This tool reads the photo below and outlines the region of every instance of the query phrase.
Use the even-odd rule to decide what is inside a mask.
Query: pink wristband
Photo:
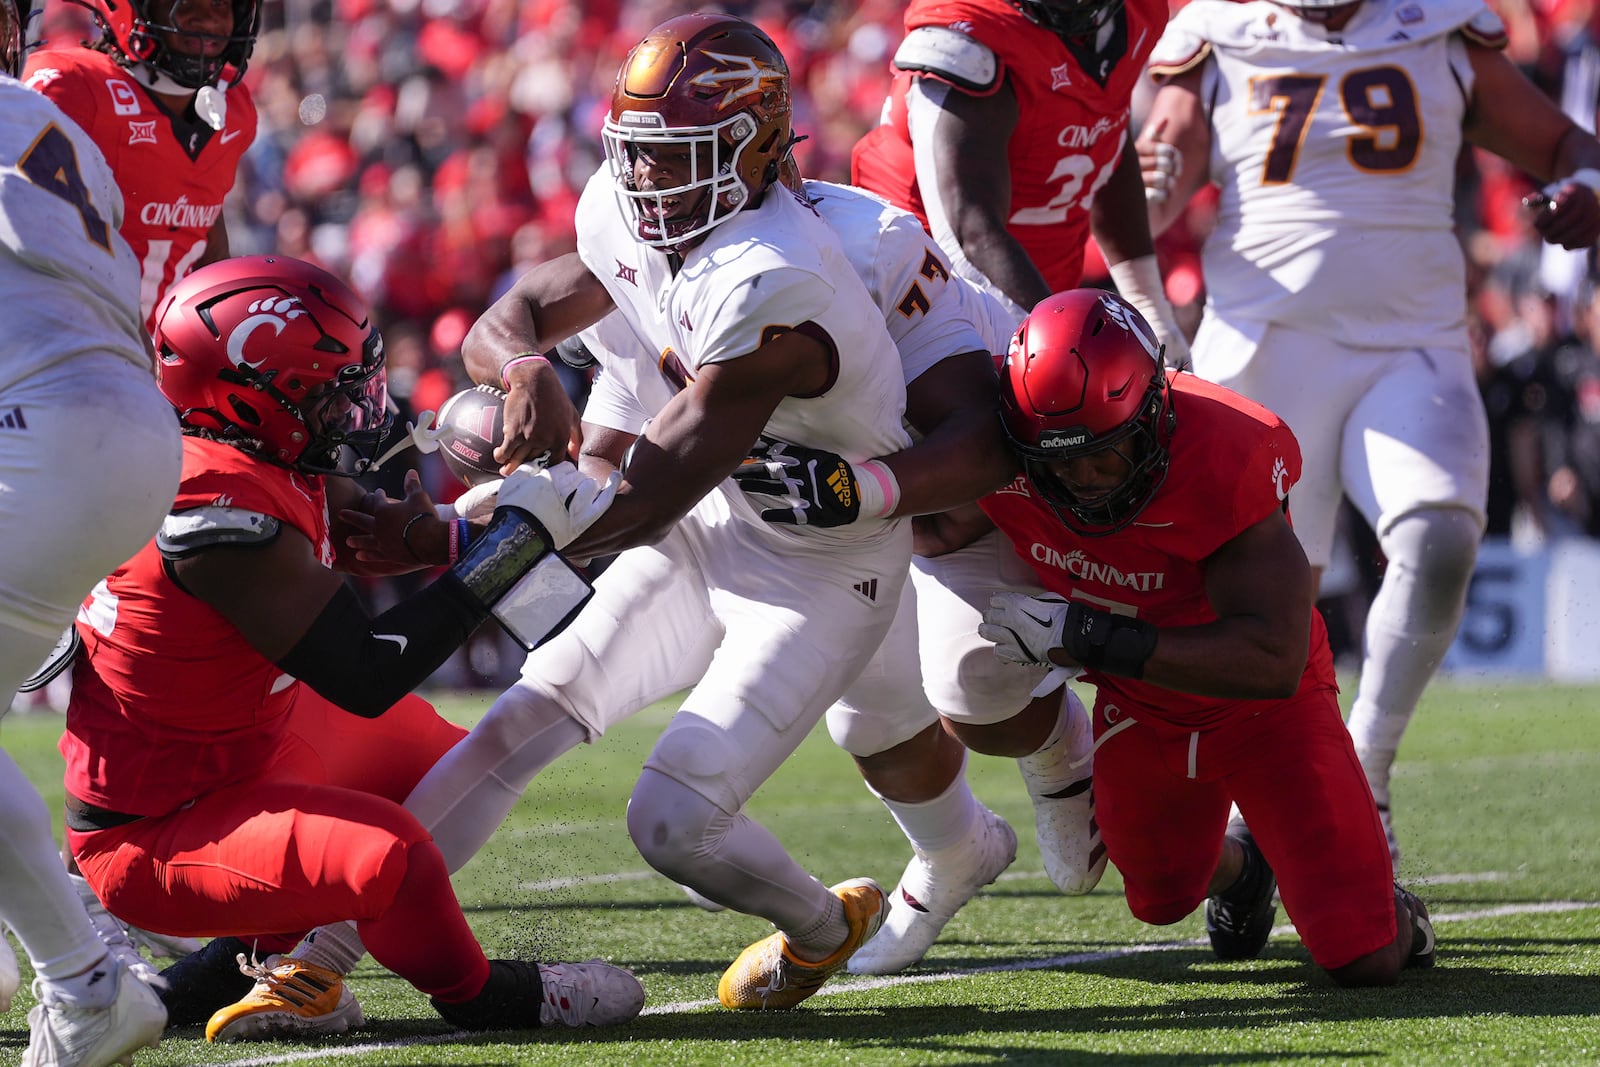
[[[858,486],[862,488],[862,510],[874,518],[883,518],[892,514],[900,502],[900,488],[894,474],[884,463],[874,460],[867,460],[851,465],[855,468]],[[871,475],[873,482],[867,484],[862,474]],[[877,492],[872,491],[874,482]]]
[[[502,382],[508,393],[512,388],[509,378],[510,371],[517,365],[536,360],[549,362],[545,355],[533,352],[525,352],[517,355],[506,362],[502,368]]]

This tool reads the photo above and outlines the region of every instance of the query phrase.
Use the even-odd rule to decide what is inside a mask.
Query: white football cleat
[[[7,1012],[21,984],[21,976],[18,960],[5,934],[4,927],[0,927],[0,1014]]]
[[[115,982],[115,996],[109,1005],[102,1007],[86,1006],[61,989],[36,978],[33,989],[39,1002],[28,1014],[31,1040],[19,1067],[103,1067],[115,1063],[131,1064],[136,1049],[157,1046],[167,1023],[167,1013],[155,990],[132,975],[117,953],[112,951],[98,967],[106,981]]]
[[[1004,819],[982,805],[973,836],[960,844],[933,854],[918,852],[909,863],[896,887],[889,895],[889,913],[878,932],[851,956],[846,968],[851,974],[878,975],[894,974],[921,961],[950,919],[984,886],[990,884],[1015,860],[1017,835]]]
[[[1077,696],[1069,690],[1066,699],[1067,724],[1053,751],[1055,769],[1047,779],[1030,772],[1021,760],[1018,765],[1034,809],[1037,841],[1046,874],[1062,893],[1073,895],[1087,894],[1098,885],[1106,866],[1106,853],[1095,818],[1092,786],[1093,730],[1087,710]],[[1068,784],[1061,786],[1063,764],[1070,771]]]

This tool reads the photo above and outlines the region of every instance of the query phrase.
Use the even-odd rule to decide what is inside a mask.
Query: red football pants
[[[487,974],[487,963],[460,910],[443,860],[428,833],[400,804],[423,775],[467,731],[442,719],[424,699],[409,695],[375,720],[351,715],[301,685],[284,738],[254,779],[211,792],[167,815],[88,833],[68,831],[68,841],[86,878],[111,911],[130,925],[184,937],[234,935],[254,942],[260,954],[288,951],[313,926],[354,919],[374,958],[425,992],[458,1000],[477,991]],[[414,949],[417,929],[428,930],[426,955]]]
[[[1318,690],[1247,717],[1196,731],[1167,723],[1148,710],[1098,702],[1093,719],[1098,746],[1093,763],[1096,816],[1110,860],[1123,875],[1129,909],[1140,920],[1161,926],[1183,920],[1203,901],[1220,856],[1230,804],[1236,803],[1277,877],[1282,903],[1316,964],[1333,970],[1392,943],[1397,933],[1392,869],[1379,817],[1332,690]]]

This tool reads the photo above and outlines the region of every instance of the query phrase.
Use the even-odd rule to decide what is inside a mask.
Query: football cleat
[[[745,948],[719,980],[718,997],[723,1006],[732,1009],[791,1009],[815,993],[829,977],[845,967],[852,955],[879,930],[888,912],[888,898],[876,881],[862,877],[837,884],[829,890],[841,899],[848,930],[844,943],[821,961],[805,961],[794,956],[781,930]]]
[[[240,955],[251,951],[251,946],[241,939],[224,936],[215,938],[198,950],[180,959],[161,971],[160,976],[165,984],[159,991],[168,1013],[170,1027],[204,1025],[214,1013],[249,993],[255,980],[240,970],[237,960]]]
[[[1275,876],[1245,823],[1235,818],[1227,827],[1226,836],[1239,842],[1245,852],[1244,865],[1235,883],[1223,892],[1208,898],[1205,913],[1205,925],[1215,955],[1222,960],[1244,960],[1256,958],[1267,944],[1276,914],[1273,898],[1276,888]]]
[[[1034,810],[1038,847],[1046,874],[1062,893],[1079,896],[1095,889],[1103,875],[1108,860],[1095,817],[1092,784],[1093,730],[1087,710],[1075,694],[1068,693],[1065,713],[1069,721],[1052,753],[1038,754],[1046,757],[1054,755],[1055,773],[1042,774],[1028,769],[1023,760],[1018,764]],[[1059,769],[1063,765],[1081,775],[1061,786]]]
[[[1398,901],[1404,904],[1409,911],[1413,937],[1413,944],[1404,966],[1408,968],[1428,969],[1434,966],[1436,941],[1430,915],[1426,906],[1417,896],[1396,883],[1395,890]]]
[[[540,1011],[540,1024],[546,1026],[559,1023],[570,1027],[618,1025],[635,1019],[644,1006],[645,993],[640,981],[629,971],[596,959],[581,963],[540,964],[539,968],[543,1001]]]
[[[851,974],[880,975],[896,973],[919,962],[957,911],[1012,863],[1017,851],[1017,835],[1002,817],[980,805],[977,827],[971,839],[934,854],[917,852],[889,897],[889,912],[880,930],[849,959],[847,969]]]
[[[115,983],[115,995],[109,1004],[101,1007],[85,1006],[69,993],[37,978],[32,986],[38,1002],[27,1015],[31,1038],[19,1067],[100,1067],[114,1063],[131,1064],[135,1049],[157,1046],[167,1022],[167,1014],[155,990],[133,975],[118,953],[112,951],[99,966],[105,979]]]
[[[261,963],[240,953],[237,958],[238,971],[254,980],[254,987],[240,1000],[216,1011],[206,1025],[206,1038],[210,1043],[255,1038],[273,1038],[342,1033],[364,1021],[360,1007],[338,973],[291,957],[273,955]]]
[[[558,1023],[569,1026],[608,1026],[628,1022],[638,1015],[646,1001],[643,987],[631,972],[596,959],[583,963],[538,964],[519,960],[491,960],[489,977],[480,993],[464,1002],[445,1002],[433,997],[431,1004],[445,1021],[466,1031],[529,1029]]]
[[[7,1012],[14,997],[21,985],[21,974],[18,960],[5,934],[4,927],[0,925],[0,1014]]]

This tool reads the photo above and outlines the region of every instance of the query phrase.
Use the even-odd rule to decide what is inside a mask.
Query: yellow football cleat
[[[829,977],[843,969],[852,955],[879,930],[888,912],[888,898],[878,883],[868,877],[842,882],[829,890],[841,899],[849,932],[843,944],[823,961],[802,961],[793,955],[783,933],[777,932],[745,948],[719,980],[718,995],[723,1006],[734,1009],[791,1009],[815,993]]]
[[[246,1039],[342,1033],[364,1021],[359,1005],[336,972],[290,957],[269,957],[265,964],[238,955],[241,972],[256,979],[256,985],[242,999],[213,1013],[205,1029],[208,1042]]]

